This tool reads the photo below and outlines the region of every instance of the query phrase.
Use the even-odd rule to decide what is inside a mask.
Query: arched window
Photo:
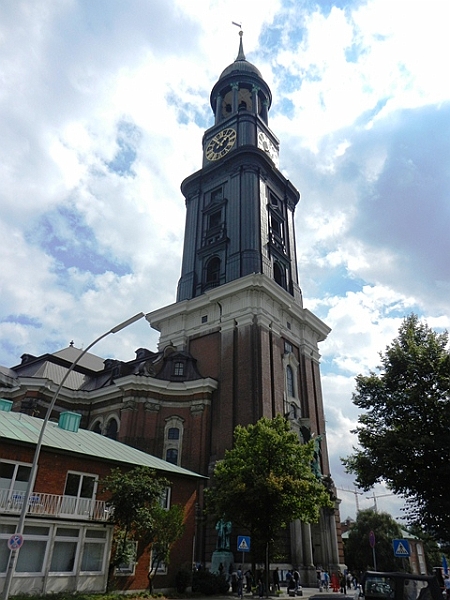
[[[275,280],[277,284],[284,288],[285,286],[285,275],[284,271],[281,266],[278,262],[275,262],[273,268],[274,280]]]
[[[291,419],[297,419],[297,408],[295,404],[291,402],[290,407],[289,415]]]
[[[218,257],[214,257],[209,260],[206,269],[206,284],[211,285],[219,285],[221,262]]]
[[[110,419],[107,424],[105,436],[111,439],[116,440],[117,438],[118,428],[118,424],[116,420],[117,419]]]
[[[287,392],[288,396],[293,397],[295,396],[294,379],[292,367],[289,365],[287,365],[286,370],[286,384]]]
[[[99,421],[97,421],[92,428],[92,431],[96,433],[100,434],[102,433],[101,428],[101,422]]]
[[[285,352],[283,356],[283,365],[285,381],[284,408],[284,414],[295,423],[302,417],[301,399],[299,395],[300,393],[299,389],[301,389],[299,378],[299,363],[296,357],[293,345],[287,340],[285,340]]]

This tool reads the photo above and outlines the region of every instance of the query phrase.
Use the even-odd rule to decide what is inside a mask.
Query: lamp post
[[[23,536],[25,521],[30,497],[33,490],[35,480],[38,466],[38,462],[43,441],[44,433],[57,399],[62,388],[68,377],[80,360],[91,348],[108,335],[117,333],[145,316],[144,312],[141,312],[117,325],[97,338],[84,349],[76,359],[72,363],[62,379],[55,392],[49,405],[44,419],[41,428],[35,451],[27,487],[22,501],[22,505],[16,535]],[[13,577],[15,572],[20,546],[18,549],[10,551],[10,555],[8,565],[3,591],[3,600],[8,600]]]

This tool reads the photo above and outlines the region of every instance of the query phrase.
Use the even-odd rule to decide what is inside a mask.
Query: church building
[[[216,463],[233,444],[233,428],[282,414],[289,420],[300,441],[319,440],[318,466],[335,502],[335,510],[323,510],[318,524],[292,523],[281,568],[298,568],[304,585],[316,584],[316,567],[337,571],[344,561],[340,536],[338,503],[330,472],[321,385],[319,343],[328,336],[330,328],[304,306],[297,268],[294,215],[301,194],[279,169],[279,141],[269,127],[269,112],[273,97],[259,70],[244,57],[242,31],[237,59],[224,70],[209,95],[215,123],[203,133],[202,168],[185,179],[180,186],[186,202],[186,223],[181,273],[175,303],[146,314],[149,324],[160,333],[158,349],[139,348],[133,361],[103,360],[88,353],[76,368],[60,393],[57,410],[81,412],[81,426],[120,441],[202,475],[211,476]],[[0,395],[14,401],[14,410],[42,416],[58,383],[80,351],[71,346],[58,352],[37,357],[25,353],[19,366],[0,370]],[[202,494],[197,508],[196,531],[192,541],[193,562],[209,565],[216,546],[216,533],[203,517]],[[231,532],[232,552],[236,546],[236,532]],[[236,563],[242,558],[236,551]]]

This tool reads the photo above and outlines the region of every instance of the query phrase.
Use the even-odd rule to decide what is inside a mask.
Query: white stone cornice
[[[229,330],[240,324],[249,323],[253,319],[283,336],[294,341],[298,345],[307,344],[314,348],[329,335],[330,328],[290,294],[265,274],[252,274],[209,290],[198,297],[173,304],[147,314],[146,317],[152,327],[161,332],[159,346],[162,350],[170,341],[177,347],[184,347],[188,338],[198,335],[206,335],[219,327],[223,331]]]
[[[129,375],[115,381],[116,386],[123,392],[131,390],[140,392],[157,393],[174,396],[190,396],[195,393],[208,395],[218,388],[218,382],[210,377],[196,380],[181,382],[173,382],[165,380],[161,380],[153,378],[134,375]]]

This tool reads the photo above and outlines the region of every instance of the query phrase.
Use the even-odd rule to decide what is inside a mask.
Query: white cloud
[[[445,0],[410,1],[380,0],[347,3],[346,8],[306,1],[300,4],[269,0],[246,0],[135,0],[132,10],[124,3],[44,0],[1,3],[0,8],[0,256],[2,267],[0,311],[0,364],[14,365],[24,352],[55,351],[73,339],[79,347],[137,311],[149,311],[173,302],[181,264],[185,209],[179,186],[183,179],[201,167],[201,141],[204,130],[213,123],[208,94],[222,71],[237,55],[239,36],[231,21],[243,22],[245,55],[261,69],[274,94],[269,124],[281,142],[280,168],[303,193],[296,217],[299,269],[305,304],[334,328],[322,348],[329,449],[333,473],[343,488],[350,477],[344,474],[338,458],[353,442],[349,431],[357,417],[350,398],[355,375],[378,365],[378,353],[394,338],[403,315],[417,309],[433,327],[448,327],[449,302],[448,231],[450,72],[449,3]],[[97,352],[129,360],[140,345],[155,348],[157,337],[144,322],[104,341]]]

